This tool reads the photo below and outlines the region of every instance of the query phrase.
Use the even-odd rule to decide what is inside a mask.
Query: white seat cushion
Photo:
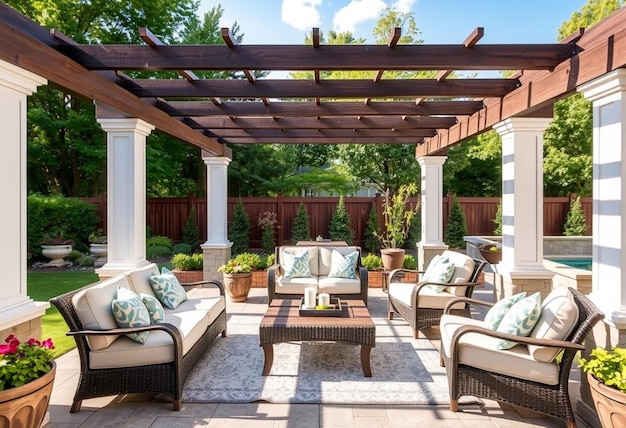
[[[545,384],[554,385],[558,384],[559,367],[554,363],[537,361],[529,354],[528,349],[525,345],[519,345],[507,350],[497,350],[499,340],[479,333],[467,333],[460,339],[457,351],[460,364],[468,365],[477,368],[518,378],[539,382]],[[451,342],[454,332],[462,326],[467,325],[484,326],[482,321],[464,317],[451,315],[443,315],[440,322],[441,349],[448,358],[451,353]]]
[[[304,295],[304,289],[308,287],[315,287],[317,290],[318,281],[317,277],[305,278],[286,278],[282,276],[276,279],[275,294],[300,294]]]
[[[358,294],[361,290],[361,284],[359,278],[354,279],[329,277],[320,275],[318,283],[318,292],[325,292],[332,295],[335,294]]]
[[[420,307],[424,308],[443,309],[450,300],[457,297],[457,296],[445,290],[441,292],[439,292],[427,286],[423,286],[420,291],[418,303]],[[409,283],[391,283],[388,288],[388,292],[390,296],[406,305],[406,306],[411,307],[411,296],[415,284]],[[464,309],[464,304],[460,303],[453,306],[454,309]]]

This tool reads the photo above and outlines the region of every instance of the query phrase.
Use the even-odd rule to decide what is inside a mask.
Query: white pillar
[[[108,248],[107,263],[96,271],[101,278],[113,276],[148,264],[146,257],[146,138],[155,127],[138,118],[104,118],[97,121],[107,133],[107,234]]]
[[[49,302],[35,302],[28,297],[26,276],[27,268],[27,241],[26,237],[27,215],[26,195],[27,191],[27,122],[26,118],[27,106],[27,96],[36,91],[39,85],[44,85],[48,82],[39,76],[4,61],[0,60],[0,128],[2,132],[2,156],[0,156],[0,169],[3,184],[0,188],[0,199],[4,205],[0,213],[0,234],[3,238],[3,244],[0,248],[0,258],[3,262],[2,298],[0,300],[0,332],[31,333],[29,328],[14,328],[19,325],[27,326],[31,320],[41,317],[49,306]],[[29,339],[19,334],[20,339]]]
[[[626,69],[618,69],[580,87],[579,91],[593,103],[593,208],[592,221],[593,235],[592,298],[606,316],[606,320],[622,331],[626,328],[626,247],[626,186],[624,181],[626,176],[625,148],[626,144]]]
[[[425,156],[417,159],[420,166],[421,174],[421,238],[418,244],[418,258],[419,268],[422,269],[427,266],[434,255],[440,253],[449,247],[444,243],[443,218],[443,166],[448,156]]]
[[[496,124],[493,128],[502,138],[502,259],[497,271],[505,277],[504,281],[515,286],[520,284],[528,292],[541,291],[544,295],[550,292],[552,273],[543,267],[543,133],[551,122],[552,118],[513,117]],[[509,292],[514,293],[519,290],[510,288]]]

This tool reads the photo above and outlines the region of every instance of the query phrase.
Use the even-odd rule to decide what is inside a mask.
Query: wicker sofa
[[[205,281],[183,285],[187,293],[187,299],[174,309],[164,308],[165,316],[164,322],[141,327],[118,328],[111,309],[111,302],[117,295],[117,287],[124,287],[135,292],[154,296],[149,280],[152,275],[159,275],[158,267],[153,263],[141,268],[98,282],[51,299],[51,303],[60,311],[70,329],[68,334],[74,337],[80,357],[81,373],[70,412],[74,413],[80,410],[83,399],[128,393],[149,392],[166,394],[173,398],[173,410],[180,410],[183,384],[188,375],[213,341],[219,335],[226,336],[226,317],[224,288],[220,281]],[[144,344],[129,339],[125,334],[145,331],[150,332]]]
[[[458,300],[477,305],[493,306],[493,303],[475,299],[460,298],[451,301],[440,321],[441,345],[441,363],[445,365],[449,384],[450,410],[454,412],[458,411],[458,399],[465,395],[475,396],[505,402],[564,419],[569,428],[576,426],[568,391],[568,383],[571,366],[577,352],[584,349],[583,340],[603,315],[588,298],[573,288],[558,287],[547,296],[541,305],[539,318],[528,337],[505,333],[488,328],[485,321],[450,314],[449,310]],[[499,349],[500,340],[512,341],[515,346],[509,349]]]
[[[275,264],[268,269],[268,295],[270,303],[274,298],[299,298],[303,296],[305,287],[315,287],[320,292],[324,292],[338,298],[363,300],[367,306],[368,290],[368,275],[367,270],[361,263],[361,250],[359,246],[336,245],[287,245],[275,247]],[[347,256],[356,251],[358,253],[353,273],[353,278],[330,276],[333,259],[333,252],[337,252],[342,256]],[[291,277],[285,274],[285,253],[294,256],[301,256],[306,252],[308,259],[308,272],[306,277],[297,276]]]

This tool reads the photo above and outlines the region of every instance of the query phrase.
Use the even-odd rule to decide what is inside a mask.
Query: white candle
[[[316,294],[317,290],[313,287],[306,287],[304,291],[304,306],[307,308],[315,308]]]
[[[322,306],[330,306],[330,295],[327,293],[320,293],[318,297],[318,304]]]

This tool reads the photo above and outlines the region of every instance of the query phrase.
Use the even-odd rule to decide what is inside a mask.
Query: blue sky
[[[526,0],[518,3],[507,0],[231,0],[225,1],[201,0],[200,12],[205,12],[220,2],[224,10],[222,26],[229,26],[236,20],[244,34],[243,44],[302,44],[305,36],[313,27],[318,27],[324,32],[331,30],[343,31],[351,30],[356,37],[365,37],[368,43],[373,43],[372,30],[381,11],[388,5],[403,11],[412,11],[422,38],[426,44],[460,44],[477,27],[484,27],[486,33],[479,43],[551,43],[556,41],[558,28],[585,4],[588,0]]]

